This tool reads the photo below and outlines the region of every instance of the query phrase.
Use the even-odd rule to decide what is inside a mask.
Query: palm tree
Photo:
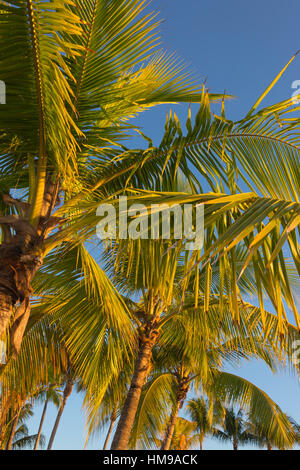
[[[244,419],[242,410],[240,409],[236,411],[233,407],[229,408],[225,408],[224,413],[224,417],[222,425],[223,429],[221,430],[216,430],[213,436],[222,441],[227,441],[231,442],[233,446],[233,450],[238,450],[239,444],[256,443],[256,437],[248,431],[248,423]]]
[[[190,256],[184,253],[185,245],[185,240],[158,240],[140,239],[136,240],[118,240],[107,248],[106,259],[109,266],[112,256],[114,260],[113,271],[113,279],[117,286],[129,296],[135,293],[142,293],[141,301],[132,308],[131,314],[136,326],[136,334],[137,342],[134,371],[127,398],[123,407],[112,444],[112,449],[125,449],[128,444],[143,387],[146,382],[151,366],[152,352],[159,341],[159,337],[164,326],[183,308],[182,304],[184,296],[188,297],[189,292],[197,291],[193,297],[193,309],[199,305],[207,311],[210,304],[211,273],[213,269],[209,266],[199,268],[199,262],[195,262],[194,253]],[[238,311],[244,303],[237,300],[238,291],[236,273],[232,283],[235,292],[234,296],[230,287],[223,294],[221,311],[230,306],[231,313],[233,303]],[[160,190],[164,191],[171,188],[172,192],[178,191],[178,179],[172,185],[169,181],[161,183]],[[212,294],[212,302],[219,305],[219,289],[214,288],[215,298]],[[245,275],[240,289],[247,287],[249,283]],[[216,307],[214,311],[215,319],[220,317],[220,310]],[[174,412],[174,420],[180,407],[178,399]],[[236,250],[234,263],[236,267],[238,259],[238,250]],[[194,198],[191,186],[189,198]],[[205,244],[209,244],[211,240],[205,240]],[[194,267],[190,264],[192,258]]]
[[[72,392],[74,384],[74,378],[73,374],[71,370],[69,370],[65,380],[65,384],[63,392],[63,396],[60,405],[54,425],[54,426],[51,433],[48,445],[47,450],[51,450],[53,445],[53,444],[62,415],[68,399]]]
[[[183,367],[179,367],[174,373],[177,383],[176,403],[172,410],[168,425],[165,434],[164,438],[161,445],[161,450],[169,450],[172,440],[174,436],[175,428],[178,418],[178,414],[183,405],[190,387],[190,377],[187,373],[186,375]]]
[[[176,422],[173,435],[172,440],[170,444],[170,450],[187,450],[195,446],[199,440],[199,436],[195,433],[196,429],[196,424],[183,418],[178,418]]]
[[[35,442],[37,437],[37,435],[29,435],[28,427],[24,424],[23,424],[18,428],[17,428],[14,439],[12,445],[12,450],[18,450],[26,448],[32,448],[32,446]],[[45,436],[41,433],[39,440],[39,447],[43,449],[45,445]]]
[[[33,416],[33,403],[27,403],[22,406],[17,409],[18,410],[13,410],[14,414],[11,420],[6,429],[4,440],[5,449],[8,450],[21,449],[32,446],[36,439],[38,435],[29,435],[29,431],[26,422],[29,418]],[[43,447],[45,440],[44,436],[42,434],[40,437],[40,446]]]
[[[290,422],[291,429],[293,430],[294,438],[293,442],[289,443],[285,442],[281,439],[280,433],[276,432],[273,430],[266,429],[265,424],[259,417],[255,417],[250,414],[248,420],[248,430],[255,436],[256,440],[256,444],[260,447],[266,447],[268,451],[276,447],[282,450],[286,448],[291,448],[295,443],[299,442],[299,426],[294,419],[286,415],[286,419]]]
[[[288,275],[289,264],[283,253],[284,245],[288,244],[297,273],[298,281],[300,272],[299,255],[299,199],[300,191],[298,173],[300,159],[299,130],[300,121],[292,98],[258,110],[259,105],[277,82],[287,67],[297,55],[296,53],[266,90],[258,99],[244,118],[236,122],[226,118],[224,105],[220,116],[216,116],[212,119],[208,97],[206,103],[202,103],[193,125],[189,116],[186,135],[181,131],[169,138],[169,149],[176,147],[185,158],[193,157],[196,165],[201,163],[201,174],[209,175],[207,179],[216,196],[214,202],[221,201],[218,211],[209,210],[211,202],[200,194],[198,200],[207,205],[206,220],[207,227],[213,220],[216,233],[212,234],[211,242],[206,248],[198,261],[213,260],[221,255],[220,274],[235,264],[235,248],[241,243],[245,244],[248,251],[243,267],[239,275],[242,276],[245,268],[251,263],[254,269],[256,288],[262,312],[264,312],[264,293],[267,294],[278,314],[281,333],[284,337],[287,317],[283,303],[283,297],[294,314],[296,326],[300,328],[300,321],[291,284]],[[238,322],[238,309],[233,301],[235,316]],[[169,127],[179,128],[175,118]],[[247,187],[248,193],[241,190],[240,181],[243,181],[243,188]],[[191,266],[196,260],[196,253],[191,261]]]
[[[241,321],[239,327],[227,321],[225,315],[219,329],[215,329],[215,311],[211,305],[204,318],[202,309],[195,313],[195,309],[178,314],[167,322],[161,332],[158,344],[154,347],[152,370],[143,389],[131,437],[130,448],[141,448],[148,447],[157,440],[157,435],[164,435],[160,446],[164,450],[169,450],[179,413],[189,390],[207,394],[210,403],[209,416],[202,417],[199,409],[195,408],[194,413],[200,415],[192,419],[200,422],[198,430],[200,442],[204,441],[204,425],[206,430],[212,427],[220,407],[219,402],[227,401],[243,407],[254,416],[260,418],[265,422],[265,426],[288,444],[294,439],[290,424],[280,409],[268,395],[253,384],[246,380],[223,370],[227,364],[236,364],[241,359],[254,357],[261,358],[273,371],[274,365],[273,358],[277,351],[266,342],[262,344],[261,337],[260,312],[250,320],[246,310],[241,310]],[[267,324],[273,329],[278,333],[278,320],[276,316],[268,314]],[[272,328],[270,320],[276,320]],[[231,314],[229,310],[228,320]]]
[[[154,188],[162,173],[162,161],[155,148],[146,151],[149,161],[145,162],[145,150],[129,150],[119,143],[132,128],[125,123],[129,117],[159,103],[179,101],[200,102],[203,98],[202,88],[192,85],[182,67],[158,51],[155,38],[156,25],[153,15],[143,13],[144,2],[140,0],[114,0],[109,9],[95,1],[81,0],[76,6],[59,0],[59,8],[45,9],[39,4],[16,0],[12,4],[0,6],[2,24],[8,40],[2,44],[1,79],[5,80],[8,96],[5,113],[0,109],[0,126],[2,131],[0,179],[3,190],[0,224],[3,242],[0,248],[0,258],[5,260],[5,269],[0,272],[0,337],[5,333],[14,309],[14,322],[8,332],[13,354],[8,357],[6,368],[20,350],[26,328],[32,329],[34,320],[39,322],[55,301],[61,316],[67,311],[72,316],[72,325],[77,323],[74,312],[78,305],[78,296],[83,299],[83,291],[94,297],[94,312],[98,313],[100,305],[105,318],[105,327],[115,335],[117,329],[125,350],[129,349],[132,341],[130,315],[123,300],[115,290],[107,276],[85,248],[84,243],[95,231],[94,205],[113,197],[131,181],[133,187]],[[72,356],[77,357],[80,368],[82,355],[91,353],[90,341],[85,342],[81,324],[79,329],[69,328],[69,340],[72,344]],[[191,175],[185,161],[181,163],[177,157],[167,156],[163,170],[171,177],[179,168],[183,173]],[[20,74],[19,58],[23,60],[22,71],[26,85],[22,87],[14,77]],[[44,299],[34,312],[29,301],[31,295]],[[12,60],[8,43],[20,44]],[[73,280],[72,288],[66,290],[66,281]],[[79,281],[83,273],[86,281],[85,287]],[[118,357],[123,358],[123,351],[118,348]],[[70,326],[69,317],[63,327]]]
[[[172,438],[169,448],[171,450],[187,450],[194,447],[199,441],[199,437],[196,433],[196,423],[187,420],[183,418],[177,418],[174,428],[174,432]],[[162,448],[163,440],[156,439],[155,444],[160,448]]]
[[[58,389],[58,385],[56,384],[49,384],[49,385],[45,391],[41,392],[40,396],[38,398],[39,400],[42,399],[44,400],[44,404],[43,408],[40,422],[34,446],[34,450],[37,450],[40,440],[45,417],[48,405],[50,402],[54,404],[58,409],[61,403],[61,396]]]
[[[173,242],[164,240],[141,240],[137,242],[125,239],[123,247],[133,251],[133,256],[126,258],[120,249],[117,261],[120,270],[118,274],[129,267],[127,263],[134,264],[134,274],[130,273],[126,280],[128,286],[128,290],[133,289],[137,291],[142,290],[141,302],[136,304],[132,312],[136,327],[135,334],[136,354],[134,368],[128,393],[118,422],[111,449],[127,449],[138,406],[143,387],[150,372],[153,348],[158,342],[160,331],[168,319],[167,310],[172,301],[176,283],[176,276],[182,262],[180,242],[175,249],[169,250]]]
[[[186,271],[183,242],[177,239],[174,247],[174,240],[121,240],[108,249],[106,260],[110,261],[111,253],[116,254],[114,266],[114,280],[117,286],[124,291],[127,296],[142,292],[141,302],[131,302],[131,314],[135,327],[134,339],[136,347],[134,368],[126,400],[122,409],[112,444],[112,449],[126,449],[129,442],[142,391],[150,372],[153,351],[160,343],[159,339],[164,329],[168,329],[170,322],[175,319],[182,308],[181,300],[189,287],[192,291],[195,280],[188,276]],[[197,285],[199,308],[198,314],[203,312],[203,306],[200,291],[204,290],[203,286]],[[180,399],[178,399],[174,412],[174,420],[180,407]],[[212,314],[215,322],[219,314],[218,309],[213,309]],[[200,284],[205,276],[198,274],[195,281]],[[209,334],[217,335],[216,329],[210,329]],[[180,396],[184,387],[181,383],[178,392]],[[183,290],[182,286],[183,277],[187,284]],[[202,330],[209,327],[204,324],[200,326]],[[228,305],[223,308],[230,312]],[[202,354],[205,345],[199,350]]]
[[[203,450],[203,442],[206,436],[214,434],[215,430],[214,425],[218,423],[221,417],[215,414],[214,416],[210,416],[209,404],[208,401],[201,397],[202,398],[192,399],[188,401],[187,408],[191,421],[197,424],[195,430],[197,431],[200,445],[200,450]]]
[[[33,405],[28,405],[28,404],[23,407],[19,416],[18,422],[18,426],[15,432],[12,444],[12,450],[27,448],[31,448],[34,443],[36,443],[38,435],[30,435],[28,428],[25,421],[33,415]],[[45,444],[45,438],[43,434],[39,434],[38,446],[43,448]]]
[[[21,409],[22,408],[20,408],[15,411],[15,414],[12,420],[11,426],[7,442],[5,450],[11,450],[17,427],[19,420]]]
[[[1,437],[0,446],[1,449],[11,450],[14,438],[17,428],[21,413],[23,417],[31,414],[31,407],[29,403],[26,403],[28,397],[25,397],[14,389],[10,389],[8,393],[3,393],[3,390],[1,390],[1,420],[0,422],[1,428],[0,439]]]
[[[220,287],[219,303],[221,313],[223,309],[224,292],[227,292],[235,321],[240,322],[239,291],[237,287],[237,273],[236,268],[238,248],[237,243],[244,241],[246,250],[249,246],[244,229],[240,227],[239,216],[245,212],[253,210],[253,196],[257,204],[257,210],[260,210],[261,200],[250,194],[236,194],[238,188],[235,181],[229,190],[236,193],[229,196],[224,195],[223,189],[229,173],[235,169],[228,166],[226,171],[221,168],[217,159],[226,146],[228,132],[236,128],[239,140],[249,139],[244,130],[247,126],[251,128],[259,125],[263,131],[271,119],[270,114],[284,105],[273,106],[272,109],[249,116],[235,124],[217,116],[212,123],[209,105],[209,97],[202,102],[193,128],[189,117],[187,128],[188,134],[184,136],[175,117],[167,123],[167,135],[164,141],[164,151],[172,154],[174,148],[191,160],[197,154],[198,160],[193,162],[196,167],[204,159],[203,154],[212,153],[213,161],[218,169],[216,173],[218,180],[217,186],[211,179],[210,183],[216,195],[213,200],[214,204],[220,202],[216,212],[210,196],[201,194],[197,195],[185,194],[179,197],[171,194],[169,200],[183,203],[189,201],[206,203],[207,209],[205,213],[207,226],[213,225],[214,229],[208,232],[204,245],[204,255],[200,255],[197,250],[186,260],[183,272],[183,277],[202,262],[205,266],[206,278],[205,292],[209,292],[212,266],[218,259]],[[280,260],[280,269],[276,259],[272,260],[274,267],[272,272],[281,271],[279,276],[272,276],[270,269],[267,277],[262,278],[262,264],[266,265],[266,260],[261,260],[253,261],[254,282],[257,286],[264,330],[267,331],[265,321],[265,311],[262,300],[262,291],[266,291],[278,313],[280,334],[283,339],[288,329],[287,317],[283,309],[282,296],[294,311],[296,323],[299,321],[293,298],[291,286],[291,280],[288,274],[287,263],[279,252]],[[156,345],[154,341],[147,342],[148,351],[145,357],[138,356],[136,372],[144,370],[144,375],[134,377],[133,389],[137,392],[134,402],[134,411],[138,405],[138,396],[145,382],[147,368],[150,362],[150,350]],[[112,448],[121,448],[127,445],[135,412],[129,418],[127,414],[120,418]],[[120,255],[116,263],[122,265],[123,273],[135,270],[143,255],[132,262],[138,251],[148,251],[143,243],[136,246],[127,248],[127,253],[130,249],[130,262],[126,263],[119,258],[126,252],[125,244],[120,243]],[[249,253],[247,253],[240,274],[241,278],[245,270],[248,265]],[[126,424],[127,429],[124,441],[120,445],[122,426]],[[203,164],[207,175],[211,174],[213,170],[206,160]],[[234,243],[228,234],[235,230],[235,226],[239,226],[239,231],[234,232],[235,236]],[[253,139],[261,140],[266,135],[261,136],[259,131]],[[207,310],[209,303],[209,296],[206,295],[205,306]],[[150,203],[152,195],[144,199],[146,203]],[[156,325],[151,325],[152,331],[157,331]],[[290,102],[285,105],[284,110],[289,109]],[[195,299],[195,307],[199,299],[196,294]],[[238,220],[231,225],[230,219]],[[251,147],[244,152],[253,152]],[[284,205],[286,214],[289,209]],[[208,255],[209,262],[204,262]],[[223,277],[228,272],[228,279]],[[288,140],[289,136],[281,138]],[[236,139],[235,133],[232,140]],[[196,270],[195,279],[198,275]]]
[[[106,450],[108,446],[113,429],[115,423],[117,419],[117,409],[115,408],[112,413],[110,419],[110,423],[109,427],[104,444],[103,449],[104,450]]]
[[[141,0],[117,0],[102,2],[94,0],[79,0],[75,5],[70,0],[53,0],[51,9],[37,1],[13,0],[0,6],[2,30],[1,43],[1,79],[6,83],[7,101],[0,109],[1,151],[0,180],[1,191],[0,300],[0,338],[3,336],[14,313],[14,322],[10,330],[10,338],[14,354],[18,353],[30,314],[30,298],[33,293],[33,281],[41,266],[48,275],[46,255],[55,251],[56,260],[61,259],[58,254],[74,248],[80,239],[86,241],[95,230],[87,221],[91,213],[87,205],[112,197],[124,188],[124,182],[132,181],[135,187],[145,187],[147,173],[158,177],[161,172],[161,162],[153,148],[151,161],[140,171],[141,164],[145,159],[144,151],[127,149],[120,142],[132,133],[132,126],[125,123],[129,118],[159,103],[182,102],[200,102],[201,89],[174,58],[160,52],[155,14],[145,11],[145,3]],[[105,307],[125,323],[124,307],[119,301]],[[103,272],[100,290],[104,291],[111,286]],[[167,163],[167,171],[174,171],[174,158]],[[76,256],[75,249],[72,268],[68,272],[69,278],[74,271]],[[189,172],[185,164],[181,165],[183,171]],[[15,44],[13,56],[10,44]],[[13,189],[15,198],[10,194]]]

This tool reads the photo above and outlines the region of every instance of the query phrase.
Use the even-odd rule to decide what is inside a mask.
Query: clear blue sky
[[[252,0],[248,2],[239,0],[152,0],[152,7],[159,10],[165,20],[161,27],[164,47],[171,52],[176,52],[203,81],[207,77],[207,86],[214,92],[234,94],[237,98],[227,105],[228,115],[231,119],[237,119],[245,114],[261,93],[290,58],[300,47],[299,19],[300,9],[299,0]],[[258,362],[252,362],[240,367],[236,372],[254,382],[263,389],[281,406],[283,410],[300,422],[300,391],[298,379],[281,373],[275,376]],[[83,403],[79,395],[70,398],[64,413],[54,444],[54,449],[82,449],[84,444],[84,413],[80,411]],[[154,142],[158,143],[161,136],[166,113],[169,107],[161,106],[160,108],[143,114],[138,122],[145,134],[152,136]],[[300,54],[272,92],[266,104],[291,97],[292,92],[291,85],[294,80],[300,80]],[[50,407],[46,420],[44,431],[48,440],[55,417],[55,410]],[[30,431],[36,432],[42,408],[38,406],[30,425]],[[87,449],[100,449],[104,440],[101,435],[89,443]],[[223,448],[229,447],[208,439],[204,445],[206,449]],[[176,111],[181,118],[186,117],[186,105],[176,106]]]

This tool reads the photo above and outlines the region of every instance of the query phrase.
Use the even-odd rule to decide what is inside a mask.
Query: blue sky
[[[212,92],[233,94],[237,97],[227,104],[227,116],[234,120],[244,116],[259,96],[295,52],[300,49],[299,18],[300,9],[298,0],[252,0],[248,2],[237,0],[210,0],[205,2],[200,0],[152,0],[152,7],[159,10],[164,21],[161,26],[163,45],[168,51],[177,53],[201,80],[207,79],[206,83]],[[272,397],[281,406],[283,410],[300,422],[300,391],[298,378],[279,373],[275,376],[261,363],[254,361],[240,366],[236,372],[255,383]],[[82,400],[78,394],[69,398],[54,444],[54,449],[82,449],[84,444],[84,414],[81,410]],[[272,92],[264,104],[289,98],[293,91],[291,87],[293,81],[300,80],[300,53]],[[168,106],[162,106],[143,115],[137,120],[144,133],[152,137],[157,144],[161,136]],[[56,410],[50,406],[46,419],[44,432],[48,440],[55,418]],[[36,432],[42,408],[38,406],[30,425],[30,431]],[[88,444],[87,449],[101,449],[105,432]],[[204,445],[206,449],[229,448],[208,438]],[[187,105],[176,105],[176,113],[182,118],[186,118]]]

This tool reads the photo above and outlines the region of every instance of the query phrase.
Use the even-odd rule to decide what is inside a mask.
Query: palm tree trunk
[[[73,382],[67,380],[64,391],[63,400],[58,412],[54,426],[50,437],[48,445],[47,450],[51,450],[53,445],[54,440],[58,427],[60,420],[66,404],[67,400],[71,393],[73,388]]]
[[[14,419],[13,420],[11,429],[9,437],[7,442],[6,449],[7,450],[11,450],[11,449],[17,426],[21,410],[21,408],[20,407]]]
[[[9,323],[10,319],[12,315],[13,307],[15,301],[12,294],[8,292],[5,288],[1,286],[0,289],[0,337],[3,337]],[[0,282],[1,284],[1,279]]]
[[[238,450],[238,443],[235,437],[233,440],[233,450]]]
[[[103,448],[103,450],[106,450],[108,446],[109,441],[112,433],[113,427],[117,417],[116,408],[112,412],[110,420],[110,424],[109,428],[105,441]]]
[[[156,329],[150,329],[147,334],[140,338],[140,344],[133,375],[129,391],[124,404],[118,424],[111,447],[112,450],[127,450],[129,440],[137,410],[142,390],[150,370],[152,351],[153,347],[157,340],[158,335]]]
[[[0,271],[0,337],[3,337],[10,321],[13,311],[13,307],[20,303],[14,313],[13,320],[10,330],[10,341],[12,348],[13,355],[18,355],[25,330],[30,314],[30,304],[31,282],[35,274],[42,262],[40,257],[30,254],[19,255],[19,259],[11,256],[7,259],[3,260],[1,254],[1,249],[5,245],[0,245],[0,266],[3,262],[4,267],[7,272],[3,272],[2,265]],[[13,247],[17,250],[17,245]]]
[[[46,399],[43,410],[41,418],[39,427],[37,436],[34,447],[34,450],[37,450],[39,443],[41,435],[41,433],[45,417],[48,403],[48,399]]]
[[[58,184],[47,181],[45,185],[44,196],[40,212],[37,217],[43,217],[42,224],[40,223],[34,228],[29,222],[30,205],[14,199],[8,195],[2,195],[3,202],[9,206],[13,206],[21,209],[24,214],[24,219],[19,218],[9,215],[0,217],[0,223],[3,228],[4,237],[0,244],[0,339],[4,335],[13,313],[13,308],[19,301],[20,307],[14,314],[14,321],[11,328],[10,337],[14,354],[18,354],[26,326],[29,318],[30,310],[29,300],[31,293],[31,283],[37,271],[42,264],[42,260],[40,256],[36,254],[37,240],[39,238],[38,244],[44,239],[49,225],[53,225],[53,221],[50,220],[51,211],[57,199]],[[15,235],[10,234],[10,227],[15,231]]]
[[[178,415],[180,407],[180,401],[177,401],[176,405],[172,413],[166,432],[165,436],[162,443],[160,451],[161,450],[169,450],[172,439],[174,432],[174,430]]]

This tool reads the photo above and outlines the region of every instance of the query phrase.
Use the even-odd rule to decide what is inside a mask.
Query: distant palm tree
[[[74,383],[74,379],[70,370],[66,377],[63,395],[61,402],[56,419],[54,425],[49,441],[48,445],[47,450],[51,450],[53,445],[54,440],[57,432],[58,426],[68,399],[71,394],[73,390]]]
[[[39,399],[43,399],[44,401],[44,405],[42,413],[38,431],[35,442],[34,449],[35,451],[38,448],[41,436],[42,429],[47,409],[48,405],[50,402],[54,404],[58,409],[61,404],[62,398],[62,397],[57,384],[49,384],[49,385],[45,391],[41,392]]]
[[[22,424],[17,428],[12,445],[12,449],[15,450],[27,448],[31,448],[32,444],[36,442],[37,435],[36,434],[32,435],[29,435],[29,433],[28,428],[26,424]],[[45,436],[42,434],[40,434],[38,443],[39,447],[43,448],[45,445]]]
[[[198,434],[200,445],[200,450],[203,450],[203,443],[205,436],[214,434],[216,432],[216,428],[214,428],[214,423],[220,421],[220,414],[218,415],[215,411],[214,415],[210,419],[209,412],[209,403],[202,397],[197,399],[193,399],[189,401],[187,406],[187,410],[191,419],[196,425],[196,430]]]
[[[114,424],[117,419],[117,407],[115,407],[112,412],[110,418],[110,423],[109,427],[104,444],[103,449],[104,450],[106,450],[108,446],[110,438],[112,434]]]
[[[229,408],[224,408],[224,418],[222,424],[222,430],[217,429],[213,436],[222,441],[230,441],[233,446],[233,450],[238,450],[239,444],[256,443],[256,436],[248,431],[249,426],[248,422],[244,420],[243,413],[241,409],[237,411],[233,407]]]
[[[32,447],[32,444],[36,441],[37,435],[30,435],[26,422],[29,418],[33,416],[33,403],[26,403],[25,405],[17,410],[13,419],[9,430],[9,434],[7,435],[6,450],[12,450],[28,448]],[[39,443],[40,447],[44,447],[45,439],[41,433]]]
[[[300,432],[300,427],[292,417],[285,415],[291,427],[290,432],[292,439],[290,440],[290,444],[285,440],[283,440],[280,432],[278,432],[278,426],[274,423],[273,427],[267,429],[263,420],[258,417],[255,417],[250,414],[247,427],[249,432],[255,436],[257,445],[262,448],[266,447],[268,450],[272,450],[274,447],[282,450],[286,448],[291,448],[294,444],[299,442]]]

